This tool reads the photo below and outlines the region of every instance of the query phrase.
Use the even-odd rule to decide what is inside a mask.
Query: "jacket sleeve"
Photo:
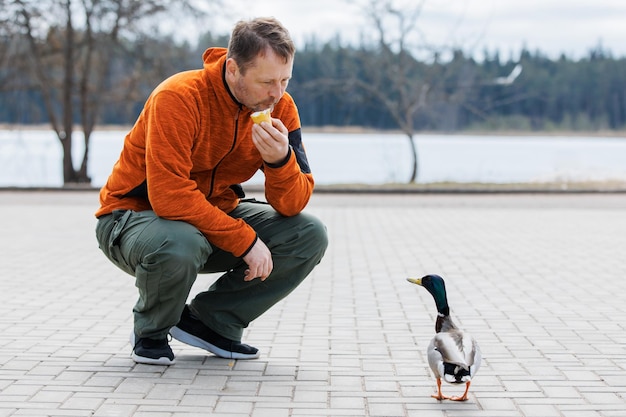
[[[287,158],[281,164],[264,164],[265,184],[265,197],[274,209],[284,216],[292,216],[301,212],[308,203],[314,188],[314,180],[302,142],[299,116],[295,104],[290,96],[285,94],[287,105],[285,110],[277,115],[289,130],[288,138],[290,146]]]
[[[190,177],[192,167],[191,150],[196,136],[199,117],[198,112],[193,106],[194,100],[182,99],[178,94],[167,91],[163,91],[153,96],[147,109],[146,120],[146,172],[148,196],[151,205],[157,215],[166,219],[184,221],[191,224],[201,231],[211,243],[238,256],[242,256],[256,240],[256,232],[241,219],[234,219],[209,202]]]

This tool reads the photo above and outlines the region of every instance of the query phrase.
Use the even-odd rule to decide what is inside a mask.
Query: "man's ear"
[[[228,58],[226,61],[226,72],[228,76],[232,77],[236,77],[240,72],[239,68],[236,62],[233,58]]]

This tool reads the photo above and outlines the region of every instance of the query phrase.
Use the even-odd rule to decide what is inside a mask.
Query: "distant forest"
[[[415,115],[414,126],[417,131],[517,130],[522,131],[545,131],[558,130],[581,131],[618,130],[626,128],[626,58],[614,58],[610,52],[597,47],[581,59],[574,60],[564,55],[557,59],[550,59],[539,51],[522,51],[519,56],[503,60],[497,52],[488,53],[478,62],[460,50],[452,51],[447,59],[419,63],[413,77],[429,77],[430,87],[425,104]],[[337,40],[322,44],[311,42],[298,50],[293,75],[287,91],[296,99],[303,126],[354,126],[385,130],[398,128],[397,120],[377,99],[363,92],[362,84],[371,83],[371,70],[367,75],[361,68],[364,56],[368,56],[367,65],[388,66],[387,57],[375,48],[344,46]],[[133,86],[128,88],[127,93],[107,98],[107,105],[99,111],[97,125],[126,125],[134,122],[151,90],[164,78],[176,72],[202,67],[201,54],[207,46],[226,46],[228,37],[214,36],[208,33],[199,40],[198,47],[177,43],[169,39],[150,40],[140,39],[126,48],[135,54],[111,56],[116,62],[107,82],[113,89],[126,84],[130,73],[139,74]],[[44,101],[37,89],[29,87],[29,81],[13,74],[10,82],[0,83],[0,123],[21,124],[48,124]],[[385,80],[378,79],[377,88],[385,88]],[[395,100],[392,92],[388,99]]]

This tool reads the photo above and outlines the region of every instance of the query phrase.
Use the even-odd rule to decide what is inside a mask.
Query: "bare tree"
[[[362,48],[359,58],[361,73],[352,79],[351,83],[371,97],[386,110],[409,140],[412,159],[412,170],[409,182],[414,183],[418,176],[418,154],[414,138],[415,130],[415,117],[418,112],[426,107],[427,98],[432,88],[432,81],[428,66],[423,64],[413,56],[417,51],[431,53],[427,45],[419,42],[421,35],[417,25],[425,1],[416,2],[408,9],[396,9],[391,0],[370,0],[362,10],[371,24],[374,41],[374,49]]]
[[[368,0],[361,8],[372,29],[367,32],[374,40],[363,39],[364,43],[357,58],[359,71],[347,81],[343,81],[344,86],[355,87],[366,94],[388,112],[399,128],[409,139],[412,161],[412,169],[409,183],[415,183],[418,177],[418,153],[415,141],[416,124],[419,116],[431,115],[447,107],[450,114],[454,104],[462,102],[472,83],[475,71],[462,60],[456,58],[461,52],[452,46],[430,44],[418,24],[426,1],[406,2],[404,6],[396,7],[393,0]],[[444,65],[442,61],[444,55],[449,61]]]
[[[193,6],[191,1],[179,0],[0,0],[0,33],[14,42],[12,47],[4,47],[1,57],[5,57],[4,50],[11,54],[13,74],[29,73],[33,84],[27,87],[36,90],[41,95],[49,122],[63,148],[63,176],[65,185],[76,183],[91,183],[87,172],[90,137],[97,124],[97,117],[102,107],[110,104],[116,95],[128,93],[128,85],[134,85],[132,78],[140,77],[140,73],[130,73],[125,81],[112,85],[111,78],[114,62],[112,58],[118,51],[123,50],[125,41],[136,38],[149,27],[146,22],[166,12],[199,14],[199,10]],[[81,125],[84,141],[84,152],[77,170],[74,165],[72,155],[74,126],[77,122]],[[216,4],[220,0],[211,0],[210,4]]]

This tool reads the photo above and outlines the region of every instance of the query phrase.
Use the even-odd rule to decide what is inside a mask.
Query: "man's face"
[[[251,66],[247,68],[245,74],[242,74],[235,61],[230,58],[227,62],[227,82],[233,94],[238,101],[253,111],[260,111],[272,107],[278,102],[285,92],[289,81],[292,75],[293,59],[286,62],[272,51],[267,49],[264,54],[257,57]]]

